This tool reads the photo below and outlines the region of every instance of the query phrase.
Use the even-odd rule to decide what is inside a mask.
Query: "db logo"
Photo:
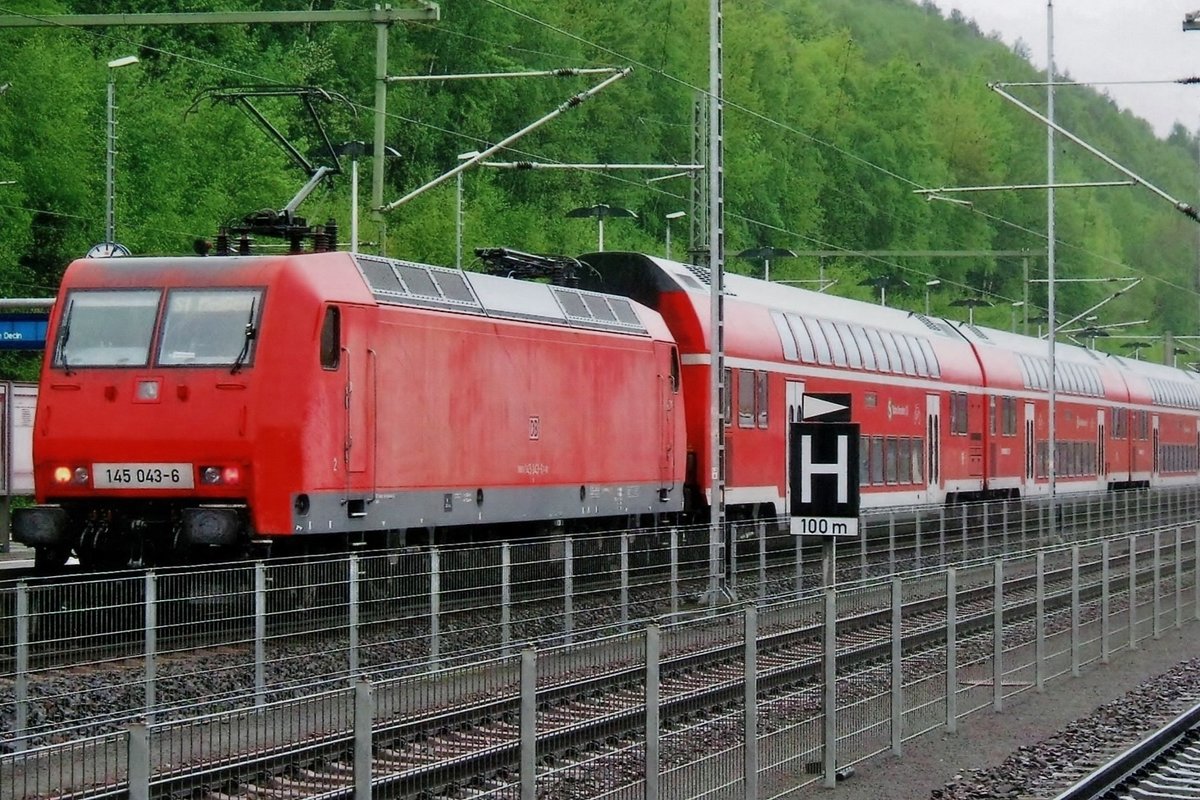
[[[529,419],[529,440],[540,440],[540,418],[537,416],[531,416]]]

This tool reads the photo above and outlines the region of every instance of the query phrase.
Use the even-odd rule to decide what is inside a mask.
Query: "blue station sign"
[[[48,312],[0,313],[0,350],[39,350],[45,347],[49,316]]]

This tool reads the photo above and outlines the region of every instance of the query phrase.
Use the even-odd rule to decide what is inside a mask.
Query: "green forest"
[[[965,320],[964,297],[992,303],[975,309],[976,322],[1008,329],[1028,287],[1033,319],[1045,305],[1047,205],[1045,191],[995,191],[971,195],[971,205],[928,200],[915,189],[1046,182],[1046,128],[989,89],[989,83],[1043,80],[1026,57],[965,20],[914,0],[726,0],[724,7],[726,249],[728,270],[761,275],[762,263],[736,257],[743,249],[770,246],[799,251],[978,251],[973,257],[800,257],[771,262],[773,281],[837,280],[831,293],[878,301],[877,282],[888,279],[887,303],[920,311],[928,298],[934,313]],[[50,296],[67,264],[104,239],[107,84],[113,82],[117,121],[116,239],[138,255],[191,253],[196,242],[255,211],[283,208],[308,178],[282,147],[237,106],[212,100],[212,91],[232,87],[318,86],[332,98],[316,106],[332,142],[374,139],[375,25],[341,24],[74,28],[0,27],[0,238],[0,292],[6,297]],[[397,24],[389,31],[388,75],[434,75],[631,66],[632,74],[497,153],[496,160],[576,164],[686,164],[694,158],[694,104],[708,86],[708,4],[697,0],[558,0],[442,0],[440,20]],[[632,209],[638,218],[607,221],[604,247],[662,253],[670,223],[677,256],[687,249],[689,218],[668,223],[665,215],[688,208],[689,179],[644,171],[506,170],[478,167],[463,174],[465,267],[475,267],[474,248],[503,246],[536,253],[578,254],[596,249],[596,220],[567,217],[572,208],[602,203]],[[1163,358],[1155,336],[1195,334],[1200,327],[1196,274],[1198,225],[1141,186],[1057,192],[1057,277],[1147,279],[1098,311],[1098,324],[1150,320],[1127,330],[1154,344],[1141,357]],[[500,142],[603,79],[589,76],[399,82],[388,88],[386,202],[397,199],[457,165],[460,154]],[[1061,125],[1179,199],[1197,197],[1196,138],[1180,127],[1165,139],[1095,89],[1058,89],[1055,114]],[[371,162],[360,161],[360,236],[363,251],[451,266],[455,259],[456,185],[452,179],[375,220],[371,207]],[[286,2],[10,0],[0,16],[296,9]],[[256,99],[256,106],[304,156],[323,164],[321,132],[296,98]],[[345,172],[323,182],[298,210],[311,222],[337,221],[348,239],[351,199],[348,160]],[[1058,140],[1058,182],[1112,181],[1125,177],[1074,144]],[[1064,322],[1112,294],[1123,283],[1066,281],[1059,288],[1059,319]],[[0,361],[9,378],[33,377],[37,359],[10,355]],[[1038,110],[1045,107],[1044,88],[1010,90]],[[312,1],[306,9],[369,8],[369,3]],[[1116,336],[1096,342],[1100,349],[1128,353]],[[1020,255],[996,256],[995,251],[1029,251],[1027,285]],[[111,70],[108,61],[135,54],[139,63]]]

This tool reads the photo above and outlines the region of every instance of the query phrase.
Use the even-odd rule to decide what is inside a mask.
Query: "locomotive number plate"
[[[191,463],[95,463],[92,468],[93,484],[95,488],[119,489],[130,488],[174,489],[178,488],[189,489],[194,488],[193,467]]]

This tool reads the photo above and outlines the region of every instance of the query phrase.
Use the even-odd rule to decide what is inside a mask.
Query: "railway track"
[[[1123,798],[1186,798],[1200,796],[1200,705],[1196,705],[1159,730],[1110,760],[1058,796],[1057,800],[1119,800]]]

